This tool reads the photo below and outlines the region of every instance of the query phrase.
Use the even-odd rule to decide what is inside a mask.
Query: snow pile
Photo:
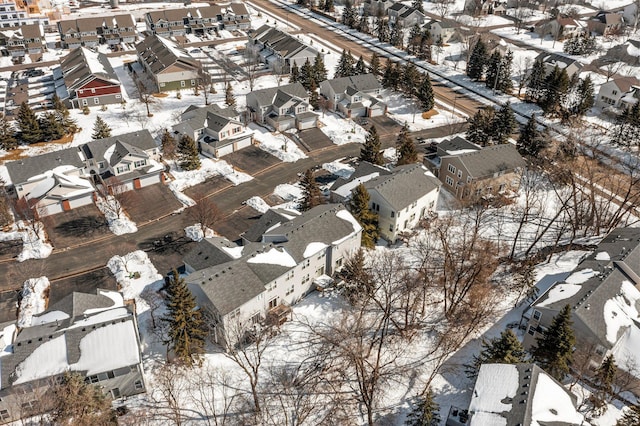
[[[539,373],[538,380],[533,397],[531,414],[532,418],[531,426],[536,426],[550,424],[574,424],[578,425],[583,424],[584,417],[577,412],[571,398],[564,389],[545,373]]]
[[[254,137],[259,143],[258,147],[284,162],[294,162],[307,157],[294,142],[290,138],[283,134],[269,132],[264,128],[257,126],[251,126],[254,130]]]
[[[125,300],[137,298],[141,294],[145,287],[151,283],[163,280],[163,276],[159,274],[144,251],[139,250],[122,256],[116,255],[109,260],[107,264],[108,268],[115,277]],[[140,313],[145,309],[137,304],[137,312]]]
[[[211,229],[205,227],[204,231],[200,223],[184,228],[185,233],[187,237],[194,241],[200,241],[205,238],[210,238],[216,236],[216,233]]]
[[[595,258],[595,260],[603,261],[607,261],[611,260],[610,257],[610,255],[605,251],[600,251],[602,252],[598,252]]]
[[[640,353],[637,348],[640,348],[640,329],[637,324],[633,324],[624,332],[619,341],[614,347],[612,351],[615,360],[622,360],[619,366],[636,377],[640,377],[640,372],[638,369],[640,366]]]
[[[247,260],[248,263],[263,264],[277,265],[287,267],[295,267],[297,264],[290,254],[284,249],[281,251],[274,247],[267,252],[260,253],[251,258]]]
[[[630,282],[626,280],[622,282],[621,288],[619,293],[611,299],[607,300],[604,305],[604,316],[606,327],[606,337],[609,342],[613,344],[618,340],[618,334],[621,328],[625,328],[634,325],[634,321],[638,321],[638,311],[636,307],[640,297],[640,291]]]
[[[224,247],[223,245],[222,250],[225,252],[229,255],[234,259],[238,259],[242,256],[243,246],[231,247]]]
[[[501,402],[510,398],[514,398],[517,393],[519,385],[519,374],[516,365],[498,364],[485,364],[481,366],[468,410],[475,413],[472,419],[473,425],[506,425],[506,419],[499,414],[505,412],[509,412],[512,408],[512,404]]]
[[[264,213],[269,210],[270,206],[260,197],[258,196],[254,196],[244,202],[244,204],[252,208],[261,213]]]
[[[11,345],[12,345],[16,330],[16,325],[13,323],[3,328],[0,332],[0,345],[1,345],[0,349],[4,352],[11,352]]]
[[[393,162],[397,161],[398,157],[398,153],[396,149],[397,148],[391,147],[384,150],[383,151],[383,158],[388,161]]]
[[[43,276],[42,277],[29,279],[24,282],[21,294],[22,298],[20,302],[18,316],[17,326],[21,328],[32,326],[32,316],[44,312],[47,303],[48,291],[50,287],[50,283],[47,277]]]
[[[597,272],[589,268],[572,273],[565,281],[566,283],[573,284],[581,284],[587,281],[591,278],[597,275]]]
[[[52,252],[53,248],[50,244],[46,242],[46,235],[43,224],[41,222],[37,222],[32,226],[27,225],[22,220],[17,223],[18,228],[23,230],[16,233],[23,240],[23,247],[22,252],[18,255],[17,260],[20,262],[30,259],[40,259],[47,258]],[[34,232],[34,226],[36,230]]]
[[[342,163],[338,159],[330,163],[324,163],[322,166],[323,169],[334,175],[342,178],[347,179],[355,172],[355,168],[347,164]]]
[[[558,283],[548,293],[546,299],[540,303],[537,304],[542,307],[549,306],[559,301],[570,298],[579,292],[582,286],[578,284]]]
[[[323,125],[317,125],[323,133],[332,140],[334,144],[340,145],[348,143],[364,143],[366,136],[368,132],[351,120],[343,119],[332,113],[328,113],[320,119]]]
[[[366,182],[380,176],[380,172],[375,172],[370,174],[359,177],[337,188],[333,189],[334,192],[344,198],[350,198],[352,190],[354,189],[362,183]]]
[[[96,205],[100,211],[104,214],[111,232],[116,235],[120,235],[137,232],[137,225],[127,217],[118,200],[110,194],[106,199],[99,196],[96,201]]]
[[[297,201],[303,198],[303,190],[301,186],[297,184],[296,185],[286,184],[280,184],[275,187],[273,194],[281,198],[286,201]]]

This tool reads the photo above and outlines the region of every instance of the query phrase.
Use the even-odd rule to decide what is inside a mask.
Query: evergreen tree
[[[591,401],[597,414],[602,415],[606,411],[608,399],[614,394],[614,388],[613,388],[615,376],[617,371],[617,367],[612,354],[610,354],[605,358],[600,366],[596,370],[594,380],[596,391],[591,394]]]
[[[514,364],[521,363],[526,361],[526,355],[523,347],[519,340],[512,330],[508,329],[501,333],[499,337],[488,340],[483,340],[481,344],[482,348],[479,354],[473,356],[471,365],[465,365],[467,375],[470,379],[477,377],[481,365],[487,363],[493,363]]]
[[[56,425],[93,426],[116,426],[118,422],[110,400],[99,386],[87,383],[82,375],[76,373],[66,372],[51,388],[48,392],[53,409],[50,414],[50,421]]]
[[[405,93],[412,95],[416,94],[416,89],[420,84],[422,80],[422,76],[418,70],[415,64],[411,62],[407,62],[404,68],[402,76],[402,85]]]
[[[363,184],[359,184],[353,191],[351,199],[349,203],[350,210],[352,214],[362,227],[362,246],[370,248],[374,247],[376,242],[379,237],[378,216],[376,213],[372,212],[369,206],[370,200],[370,196]]]
[[[319,84],[327,79],[327,70],[325,66],[323,57],[319,52],[314,61],[313,68],[315,83]]]
[[[300,71],[299,81],[307,91],[310,91],[312,85],[317,84],[315,77],[315,71],[308,58],[307,58]]]
[[[41,133],[41,138],[46,141],[57,140],[61,138],[65,135],[65,130],[62,124],[61,118],[58,115],[58,114],[52,111],[48,111],[41,115],[38,121],[40,127]]]
[[[533,102],[537,102],[544,97],[545,91],[545,87],[546,73],[544,63],[540,60],[536,60],[533,65],[530,74],[528,75],[526,85],[527,83],[526,95],[529,100]]]
[[[306,211],[318,205],[322,204],[322,193],[315,178],[314,178],[312,169],[307,169],[303,176],[301,181],[301,185],[303,189],[303,198],[300,204],[301,211]]]
[[[534,361],[543,369],[558,381],[562,381],[569,372],[569,368],[573,358],[573,350],[576,340],[572,329],[573,323],[571,316],[571,305],[566,305],[554,318],[548,329],[543,332],[542,336],[536,338],[536,346],[531,351]]]
[[[7,150],[15,149],[18,145],[18,141],[15,137],[15,130],[11,122],[4,115],[0,115],[0,149]]]
[[[225,103],[228,107],[233,108],[235,107],[236,103],[236,101],[231,83],[228,83],[225,92]]]
[[[323,10],[326,12],[333,12],[335,9],[334,4],[334,0],[325,0],[324,4],[323,5]]]
[[[353,57],[350,52],[343,50],[341,57],[338,63],[334,74],[334,78],[346,77],[354,75],[354,63],[355,61]]]
[[[351,1],[347,0],[345,3],[345,5],[342,16],[342,23],[350,28],[355,28],[357,24],[357,20],[358,16],[357,12]]]
[[[508,102],[498,110],[495,116],[492,128],[492,139],[495,144],[502,144],[507,143],[510,136],[519,126],[509,102]]]
[[[358,300],[363,296],[371,296],[375,289],[375,284],[371,275],[366,266],[365,254],[361,247],[353,255],[348,257],[343,267],[339,272],[340,277],[346,284],[344,296],[352,303]]]
[[[409,129],[406,123],[401,129],[396,142],[396,148],[398,152],[398,156],[397,165],[402,165],[416,163],[418,160],[418,154],[414,143],[412,139],[409,134]]]
[[[16,121],[19,131],[19,138],[23,141],[28,144],[39,142],[43,140],[42,132],[36,115],[26,102],[22,102],[20,106],[16,117]]]
[[[627,409],[624,413],[623,417],[616,422],[616,426],[640,426],[640,404],[635,404]]]
[[[399,49],[403,49],[404,39],[404,30],[400,22],[396,22],[391,29],[389,36],[389,43],[395,47]]]
[[[296,62],[294,61],[293,65],[291,67],[289,81],[290,83],[294,83],[300,81],[300,71],[298,67]]]
[[[62,125],[65,130],[65,133],[77,133],[78,129],[76,120],[72,119],[69,112],[68,108],[55,93],[52,98],[52,101],[54,109],[58,114],[61,118]]]
[[[57,94],[54,94],[51,99],[53,106],[54,110],[58,112],[64,116],[65,117],[69,116],[69,112],[67,107],[64,104]]]
[[[375,30],[378,40],[383,43],[389,42],[390,33],[389,26],[387,20],[381,16],[376,19]]]
[[[417,396],[415,405],[409,413],[408,413],[405,425],[410,426],[438,426],[440,423],[439,409],[440,409],[439,405],[434,401],[434,395],[430,386],[424,396]]]
[[[180,167],[184,170],[189,171],[199,169],[201,165],[198,152],[198,148],[196,143],[193,138],[187,135],[183,135],[180,139],[177,148],[179,163]]]
[[[354,75],[360,75],[367,74],[368,70],[366,65],[362,56],[360,56],[354,68]]]
[[[373,52],[371,56],[371,58],[369,62],[369,72],[375,75],[376,76],[380,75],[380,59],[378,55],[374,52]]]
[[[382,80],[382,85],[385,87],[392,87],[392,81],[394,77],[394,72],[395,64],[389,59],[391,58],[387,58],[387,61],[385,66],[383,75]]]
[[[201,312],[197,306],[195,298],[188,288],[183,278],[179,276],[175,268],[166,287],[168,315],[162,319],[168,323],[168,341],[169,347],[177,359],[189,367],[193,366],[194,362],[198,362],[200,356],[204,351],[204,346],[206,335],[205,323]]]
[[[638,145],[640,140],[640,103],[636,102],[631,108],[626,108],[616,118],[615,126],[612,130],[612,136],[611,140],[615,144],[628,148],[634,145]]]
[[[309,102],[315,111],[319,108],[319,99],[318,90],[317,92],[318,87],[314,79],[313,81],[312,79],[311,84],[309,90],[310,95],[309,98]]]
[[[564,99],[570,86],[570,81],[567,73],[565,69],[561,69],[556,65],[553,70],[545,80],[545,92],[543,97],[539,100],[539,104],[546,114],[554,115],[558,113],[561,103]]]
[[[367,135],[364,143],[362,146],[360,153],[360,160],[363,161],[378,165],[383,165],[383,156],[381,152],[381,143],[375,125],[372,125]]]
[[[434,108],[435,104],[433,88],[428,74],[423,74],[422,80],[418,89],[418,99],[420,100],[421,106],[426,112]]]
[[[411,7],[421,12],[422,13],[424,13],[423,2],[422,0],[412,0]]]
[[[475,115],[466,121],[470,124],[465,136],[467,140],[478,145],[483,146],[489,145],[492,143],[493,127],[495,120],[496,110],[491,106],[477,110]]]
[[[581,82],[578,88],[578,104],[575,113],[581,116],[585,114],[593,107],[595,99],[594,86],[589,74]]]
[[[91,136],[93,140],[101,139],[111,137],[112,130],[108,124],[98,115],[94,124],[93,128],[93,132]]]
[[[414,55],[418,55],[421,49],[422,43],[422,30],[420,26],[416,23],[411,29],[409,35],[407,46],[407,53]]]
[[[489,58],[487,62],[486,73],[486,78],[485,83],[487,88],[493,89],[495,88],[497,90],[499,74],[500,74],[500,69],[502,65],[502,56],[498,50],[496,49]]]
[[[367,10],[364,10],[358,22],[357,27],[358,31],[363,32],[361,33],[369,34],[371,33],[370,20],[370,16]]]
[[[162,157],[168,159],[175,159],[177,152],[177,141],[166,128],[163,132],[161,139]]]
[[[485,43],[479,38],[474,47],[470,56],[469,61],[467,65],[467,74],[471,79],[476,80],[480,80],[483,78],[485,70],[488,60],[488,55]]]
[[[535,158],[539,155],[540,151],[546,147],[546,140],[543,136],[542,132],[538,131],[538,126],[535,114],[532,114],[531,118],[527,121],[526,125],[522,128],[517,144],[517,149],[521,155]]]
[[[512,72],[513,54],[509,49],[502,59],[501,66],[499,70],[498,77],[498,84],[496,89],[504,93],[510,93],[513,88]]]

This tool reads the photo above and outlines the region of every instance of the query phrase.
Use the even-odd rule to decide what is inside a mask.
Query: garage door
[[[155,184],[160,182],[160,174],[153,174],[155,175],[146,176],[142,178],[140,178],[140,183],[141,187],[144,187]]]
[[[70,208],[75,208],[90,204],[93,202],[93,193],[89,193],[82,197],[80,197],[73,199],[68,200]]]
[[[233,152],[233,144],[229,144],[229,145],[222,147],[217,150],[217,156],[220,157],[227,155]]]

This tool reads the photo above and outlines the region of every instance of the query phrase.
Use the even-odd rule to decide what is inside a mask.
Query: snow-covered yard
[[[334,144],[340,145],[348,143],[364,143],[367,133],[367,131],[353,121],[351,120],[345,119],[333,113],[327,112],[322,115],[319,119],[318,128],[333,141]]]
[[[307,157],[300,149],[287,133],[270,132],[270,131],[254,123],[250,123],[249,128],[253,130],[253,136],[259,143],[259,148],[267,152],[285,162],[294,162]]]

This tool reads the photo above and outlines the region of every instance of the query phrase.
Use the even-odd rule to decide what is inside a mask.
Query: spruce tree
[[[346,0],[345,5],[342,16],[342,23],[350,28],[355,28],[357,23],[357,16],[358,18],[357,12],[355,8],[350,0]]]
[[[94,124],[93,131],[91,136],[94,140],[106,138],[111,137],[112,133],[112,130],[108,124],[98,115]]]
[[[55,93],[52,98],[52,101],[54,109],[59,115],[61,117],[61,121],[66,133],[77,133],[78,129],[76,120],[72,119],[70,116],[69,110],[66,106]]]
[[[72,372],[65,372],[51,387],[47,393],[53,408],[50,414],[50,421],[56,425],[93,426],[104,426],[111,425],[116,426],[118,422],[110,400],[99,386],[87,383],[81,374]]]
[[[554,115],[559,112],[559,108],[570,86],[570,80],[565,69],[561,69],[556,65],[553,70],[545,80],[545,92],[543,97],[539,100],[539,104],[546,114]]]
[[[379,165],[383,165],[383,156],[381,152],[381,143],[375,125],[372,125],[367,135],[364,143],[362,146],[360,154],[360,161],[366,161],[373,164]]]
[[[400,22],[396,22],[392,27],[389,36],[389,43],[395,47],[399,49],[403,49],[404,39],[404,30]]]
[[[485,43],[479,38],[474,47],[470,56],[469,61],[467,65],[467,75],[473,80],[479,80],[483,78],[485,70],[488,60],[488,55]]]
[[[204,351],[204,346],[206,335],[205,323],[201,312],[197,306],[195,298],[188,288],[183,278],[182,279],[175,268],[166,287],[167,301],[167,315],[162,319],[168,323],[168,337],[167,344],[178,360],[190,367],[199,361],[199,357]]]
[[[536,60],[533,65],[531,70],[526,80],[526,97],[533,102],[537,102],[544,97],[545,89],[546,72],[544,63],[540,60]]]
[[[422,0],[412,0],[411,6],[422,13],[424,13],[423,2]]]
[[[363,32],[361,33],[370,34],[371,33],[370,22],[370,16],[367,10],[365,10],[362,15],[361,15],[359,20],[357,26],[358,31]]]
[[[346,77],[354,75],[354,59],[350,52],[343,50],[341,57],[338,63],[334,74],[334,78]]]
[[[416,88],[421,84],[422,76],[414,63],[408,62],[404,67],[402,75],[402,85],[405,93],[412,95],[416,93]]]
[[[367,268],[366,263],[365,254],[361,247],[354,254],[348,257],[339,273],[340,278],[345,281],[345,296],[352,304],[364,296],[371,296],[375,289],[375,284],[371,275]]]
[[[494,126],[496,112],[492,105],[478,110],[474,116],[468,119],[469,127],[466,133],[465,138],[471,142],[481,146],[486,146],[492,144],[493,124]]]
[[[26,102],[22,102],[20,106],[16,117],[16,121],[19,131],[19,138],[23,141],[28,144],[39,142],[43,140],[41,129],[36,115]]]
[[[354,67],[354,75],[362,75],[367,73],[367,67],[364,61],[363,56],[360,56]]]
[[[373,52],[370,59],[369,64],[369,71],[370,73],[375,75],[376,76],[380,75],[380,59],[378,55],[374,52]]]
[[[492,139],[495,144],[502,144],[507,143],[510,136],[519,126],[509,102],[508,102],[498,110],[495,116],[492,127]]]
[[[503,93],[510,93],[513,88],[512,72],[513,54],[509,49],[502,59],[501,64],[498,75],[498,81],[497,90]]]
[[[326,12],[333,12],[335,9],[334,4],[334,0],[327,0],[324,2],[323,9]]]
[[[487,88],[494,89],[498,90],[498,82],[500,71],[502,64],[502,56],[498,50],[494,50],[494,51],[487,61],[486,74],[486,79],[485,83]]]
[[[303,176],[301,180],[301,185],[303,189],[303,198],[300,204],[300,208],[302,211],[306,211],[318,205],[322,204],[322,193],[314,176],[313,175],[313,169],[307,169]]]
[[[233,108],[235,107],[236,103],[236,101],[231,83],[228,83],[226,87],[225,94],[225,103],[228,107]]]
[[[546,144],[546,140],[543,136],[542,132],[538,130],[538,125],[535,114],[532,114],[531,118],[527,121],[526,125],[522,128],[516,147],[521,155],[536,158],[539,154],[541,150],[545,148]]]
[[[307,91],[310,91],[312,85],[317,83],[315,80],[315,72],[308,57],[300,70],[300,74],[299,81]]]
[[[353,190],[350,202],[349,203],[349,208],[352,214],[362,227],[362,246],[370,248],[373,248],[379,236],[378,216],[376,213],[372,212],[369,206],[370,200],[370,195],[362,183]]]
[[[11,122],[4,115],[0,115],[0,149],[9,150],[16,148],[18,146],[18,142],[15,136],[15,130]]]
[[[412,410],[408,413],[405,425],[410,426],[437,426],[440,424],[439,405],[434,400],[434,395],[430,386],[424,395],[416,397],[416,402]]]
[[[376,19],[375,30],[378,40],[383,43],[388,42],[390,35],[388,22],[385,18],[381,16]]]
[[[596,370],[594,380],[596,391],[592,395],[591,401],[599,415],[603,414],[607,408],[606,404],[610,397],[614,396],[614,382],[617,370],[617,367],[613,355],[610,354],[605,358],[600,366]]]
[[[420,50],[417,52],[417,56],[421,59],[428,61],[432,61],[432,50],[431,48],[433,44],[433,37],[428,29],[424,29],[422,37],[420,46]]]
[[[418,89],[418,99],[420,100],[421,106],[426,112],[434,108],[435,104],[433,88],[428,74],[424,74],[420,85]]]
[[[616,426],[640,426],[640,403],[631,406],[626,409],[622,418],[617,421]]]
[[[482,346],[481,352],[477,355],[474,354],[471,365],[465,365],[467,376],[471,378],[477,377],[481,365],[487,363],[493,363],[514,364],[521,363],[526,361],[526,355],[523,347],[519,340],[512,330],[508,329],[501,333],[499,337],[488,340],[483,340],[481,344]]]
[[[300,71],[298,67],[296,62],[294,61],[293,65],[291,66],[289,79],[289,83],[294,83],[300,81]]]
[[[396,148],[398,152],[398,156],[397,165],[402,165],[416,163],[418,160],[418,154],[414,142],[409,134],[409,130],[406,122],[401,129],[396,142]]]
[[[48,111],[41,115],[38,121],[40,127],[41,133],[41,138],[46,141],[57,140],[61,138],[65,135],[65,130],[62,124],[62,121],[58,114],[52,111]]]
[[[388,88],[393,86],[394,73],[394,69],[396,66],[388,57],[387,60],[382,78],[382,84],[383,86]]]
[[[416,23],[411,29],[409,35],[407,46],[407,53],[414,55],[418,55],[421,49],[422,41],[422,30],[419,24]]]
[[[178,145],[177,150],[179,162],[180,167],[185,171],[189,171],[199,169],[201,165],[198,152],[198,148],[196,143],[193,138],[187,135],[183,135],[180,139]]]
[[[585,114],[593,107],[595,100],[594,86],[589,74],[581,82],[578,88],[578,104],[576,108],[575,113],[581,116]]]
[[[325,66],[323,57],[319,52],[315,58],[313,66],[314,78],[317,84],[319,84],[327,79],[327,70]]]
[[[177,141],[166,128],[163,132],[161,139],[162,157],[168,159],[173,159],[176,157],[177,149]]]
[[[571,305],[566,305],[553,319],[551,324],[548,329],[544,331],[542,335],[536,339],[536,346],[532,348],[531,352],[534,360],[538,365],[558,381],[562,381],[569,372],[570,365],[573,359],[573,349],[576,341],[572,327],[573,323],[571,316]]]
[[[57,111],[64,116],[67,117],[69,114],[68,108],[67,108],[57,94],[54,94],[51,100],[53,105],[54,110]]]

